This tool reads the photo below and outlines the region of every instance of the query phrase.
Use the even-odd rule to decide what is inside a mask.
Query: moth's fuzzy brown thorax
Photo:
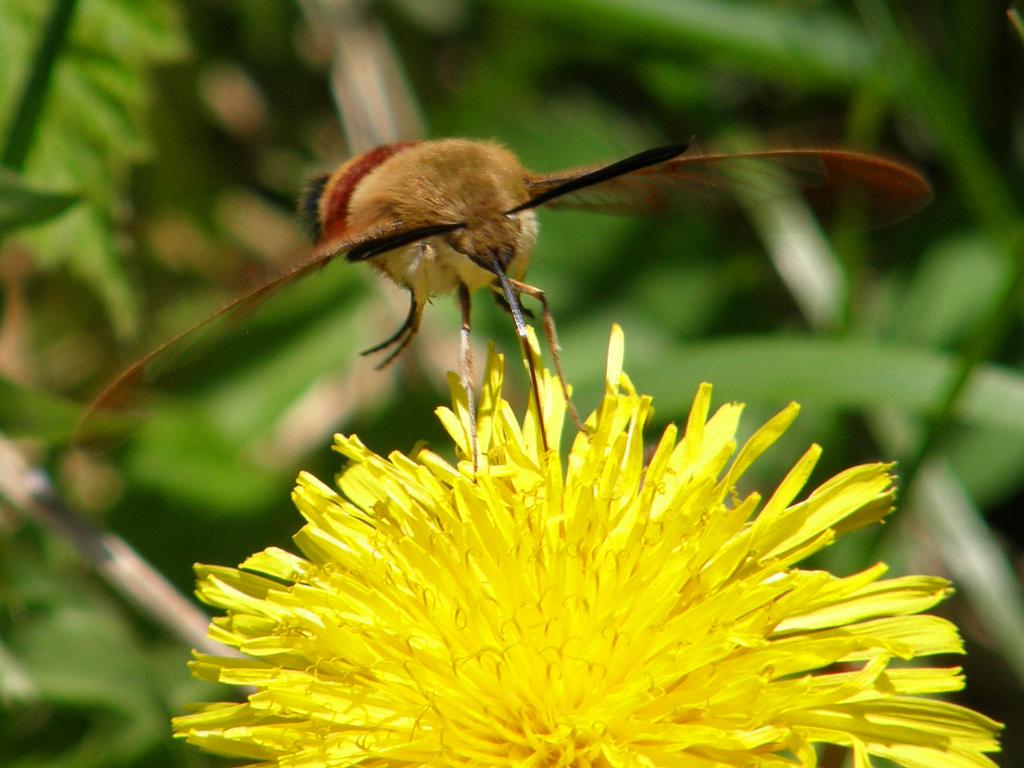
[[[404,227],[417,227],[440,223],[466,223],[470,229],[506,218],[504,212],[528,200],[526,173],[514,154],[497,143],[450,139],[421,143],[391,156],[365,176],[352,193],[349,208],[349,222],[352,227],[368,227],[396,220]],[[502,226],[487,229],[500,237]]]

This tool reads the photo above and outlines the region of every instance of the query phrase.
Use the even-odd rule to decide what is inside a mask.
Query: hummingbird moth
[[[930,199],[930,186],[919,173],[900,163],[874,155],[838,149],[796,148],[725,154],[696,152],[681,144],[654,148],[613,163],[544,174],[527,171],[511,151],[490,141],[446,139],[389,144],[363,153],[311,181],[299,204],[315,243],[307,255],[133,365],[109,385],[90,406],[87,414],[115,403],[142,378],[151,362],[217,318],[248,310],[271,295],[279,287],[319,269],[341,255],[351,262],[366,262],[409,293],[409,310],[397,331],[362,354],[387,352],[379,368],[394,360],[415,336],[430,297],[455,292],[461,311],[459,372],[469,397],[470,413],[475,413],[469,340],[471,294],[482,288],[489,289],[512,316],[530,368],[532,394],[539,409],[539,384],[527,346],[527,327],[520,299],[523,294],[540,302],[542,324],[557,375],[565,388],[555,326],[544,291],[524,281],[537,233],[536,209],[542,206],[619,214],[657,215],[679,211],[694,196],[729,194],[739,183],[736,171],[750,164],[760,173],[772,173],[813,203],[825,205],[848,193],[860,194],[878,223],[890,223],[916,211]],[[541,417],[538,431],[545,450],[548,442]],[[566,390],[571,416],[580,422]],[[470,435],[475,457],[475,435]]]

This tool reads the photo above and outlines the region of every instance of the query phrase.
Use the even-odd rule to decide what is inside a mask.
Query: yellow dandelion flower
[[[955,626],[940,618],[921,614],[950,593],[946,580],[921,576],[886,579],[884,564],[844,578],[795,566],[846,531],[877,522],[892,509],[893,487],[889,464],[869,464],[844,471],[797,501],[821,450],[813,445],[769,497],[738,495],[737,480],[792,422],[798,407],[788,406],[737,449],[738,404],[726,404],[710,415],[711,386],[700,386],[682,436],[670,425],[649,455],[641,437],[652,407],[622,371],[622,334],[616,327],[611,340],[604,397],[565,457],[541,450],[533,407],[521,423],[501,395],[503,359],[491,353],[481,399],[476,470],[469,454],[466,394],[452,381],[454,409],[438,411],[460,454],[455,467],[431,451],[378,457],[355,437],[337,436],[335,448],[350,460],[334,489],[303,473],[292,497],[307,523],[294,538],[304,557],[269,548],[237,568],[198,566],[200,598],[227,613],[213,622],[211,636],[243,653],[242,659],[197,655],[192,670],[201,678],[254,689],[245,703],[218,703],[174,720],[175,733],[206,750],[264,766],[587,766],[615,768],[815,766],[818,744],[848,746],[856,768],[867,768],[875,756],[909,768],[992,766],[1000,725],[968,709],[921,695],[957,691],[964,684],[959,668],[894,666],[892,662],[963,651]],[[542,371],[542,410],[551,445],[557,445],[566,405],[556,380]]]

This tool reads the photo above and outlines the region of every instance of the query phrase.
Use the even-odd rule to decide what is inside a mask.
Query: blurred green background
[[[667,0],[395,0],[357,5],[355,19],[395,57],[411,97],[395,130],[437,136],[499,138],[538,172],[613,159],[668,141],[849,146],[903,157],[930,176],[936,197],[925,211],[891,228],[873,231],[853,207],[817,229],[801,224],[800,210],[695,208],[695,214],[653,221],[545,211],[529,280],[547,291],[560,327],[566,371],[584,413],[597,403],[610,323],[625,326],[628,370],[640,390],[654,394],[658,425],[683,419],[699,380],[714,382],[716,401],[745,400],[747,430],[792,399],[805,406],[797,425],[748,482],[769,490],[810,441],[826,448],[815,482],[851,463],[882,458],[900,461],[901,508],[884,529],[850,537],[814,564],[846,573],[883,558],[896,573],[925,572],[954,578],[959,592],[937,610],[960,624],[967,647],[968,689],[956,699],[1008,723],[1001,765],[1024,765],[1024,614],[1020,512],[1024,496],[1024,260],[1020,213],[1024,148],[1024,42],[1005,6],[987,1]],[[420,439],[449,452],[432,410],[448,400],[442,373],[456,364],[458,315],[450,298],[437,299],[413,348],[383,373],[357,354],[398,327],[406,308],[403,293],[343,259],[290,288],[243,322],[220,328],[163,365],[139,424],[112,448],[66,447],[83,404],[133,359],[211,312],[266,271],[303,252],[304,235],[292,212],[306,176],[342,161],[349,152],[331,89],[332,63],[358,61],[355,28],[335,28],[326,3],[3,0],[0,11],[0,434],[52,477],[62,497],[86,519],[121,536],[181,590],[191,591],[193,561],[233,564],[266,545],[285,545],[301,523],[287,496],[300,468],[329,480],[341,466],[328,444],[334,431],[357,432],[375,451],[408,450]],[[64,540],[0,502],[0,764],[7,766],[196,766],[218,764],[170,740],[168,718],[190,701],[229,696],[188,679],[188,648],[112,592]],[[515,355],[512,322],[480,293],[473,309],[478,361],[488,339]],[[514,365],[508,386],[515,402],[525,402],[526,379]],[[794,247],[808,259],[793,272],[778,267]],[[403,90],[384,84],[382,93],[401,102]],[[789,246],[771,239],[780,230],[794,235]]]

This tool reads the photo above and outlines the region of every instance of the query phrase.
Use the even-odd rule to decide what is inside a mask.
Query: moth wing
[[[738,153],[688,152],[675,158],[560,195],[543,204],[555,208],[569,208],[623,215],[663,215],[699,208],[702,203],[735,201],[738,196],[748,200],[798,191],[817,211],[828,213],[846,198],[863,198],[873,224],[884,225],[899,221],[923,207],[931,199],[931,187],[921,174],[904,164],[883,157],[845,150],[796,148]],[[526,184],[531,197],[538,197],[600,167],[594,166],[529,177]]]
[[[336,258],[356,249],[379,242],[385,242],[402,232],[402,227],[392,222],[355,234],[346,235],[315,245],[307,256],[292,263],[265,278],[254,287],[226,304],[203,320],[164,342],[127,368],[108,384],[86,408],[72,436],[72,443],[83,443],[106,438],[109,431],[124,431],[124,419],[113,419],[106,425],[99,415],[125,406],[139,388],[153,381],[163,369],[160,362],[181,352],[201,334],[219,323],[240,319],[270,298],[283,286],[324,267]]]

